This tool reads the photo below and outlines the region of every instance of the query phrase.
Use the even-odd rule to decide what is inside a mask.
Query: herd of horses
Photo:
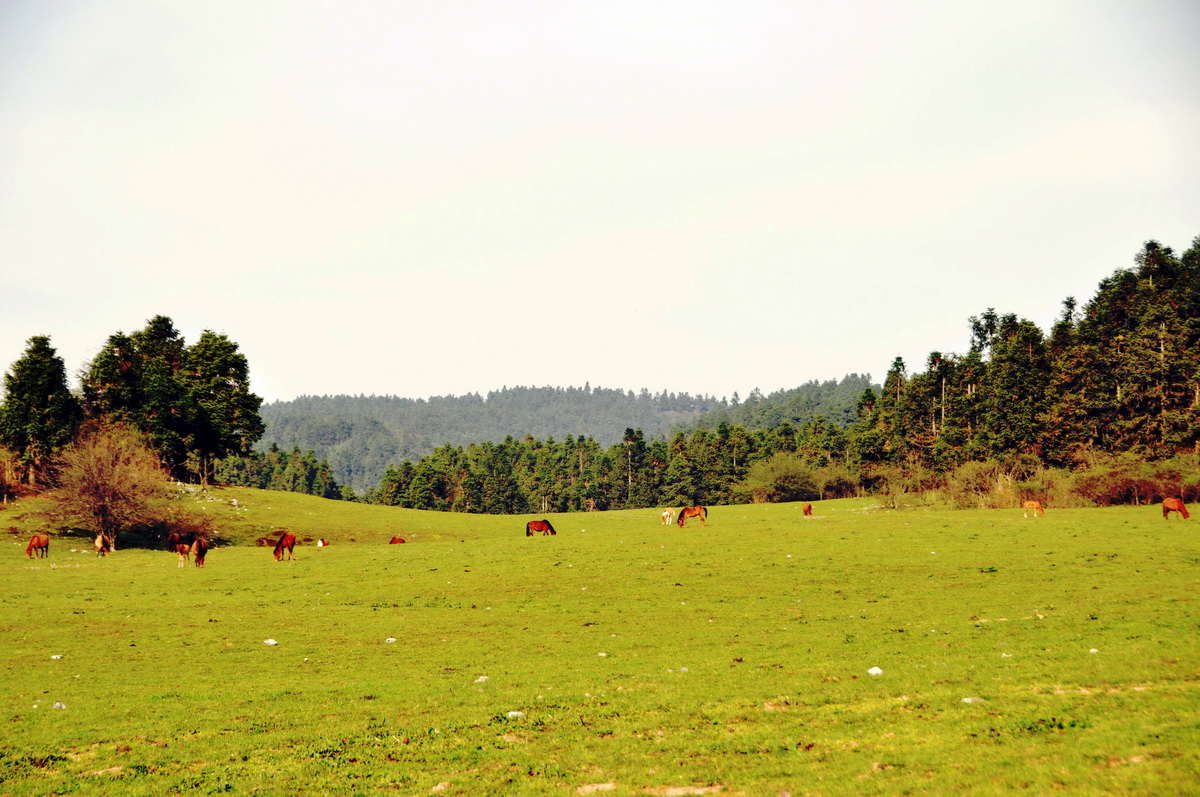
[[[203,568],[211,543],[207,538],[198,535],[194,536],[173,533],[168,536],[168,549],[177,554],[179,558],[178,567],[185,567],[188,560],[194,561],[196,567]],[[702,525],[706,525],[708,511],[705,506],[696,505],[681,508],[677,514],[673,508],[666,508],[661,515],[662,525],[669,525],[674,520],[680,528],[685,528],[687,519],[698,519]],[[274,547],[273,554],[275,561],[294,560],[295,533],[283,531]],[[30,539],[25,552],[29,559],[48,557],[50,540],[47,534],[34,534]],[[1169,518],[1171,512],[1178,512],[1184,520],[1190,519],[1190,514],[1183,500],[1173,497],[1164,499],[1161,505],[1164,520]],[[525,528],[526,537],[533,536],[540,532],[542,536],[553,536],[558,534],[548,519],[528,521]],[[1023,503],[1024,517],[1028,518],[1031,512],[1035,518],[1045,515],[1045,509],[1040,501],[1030,500]],[[111,552],[111,543],[104,535],[98,534],[93,541],[99,556],[104,556]],[[802,506],[803,516],[812,516],[813,505],[805,502]],[[401,537],[393,537],[388,544],[402,544],[406,541]],[[330,545],[326,539],[319,539],[316,547],[324,547]]]

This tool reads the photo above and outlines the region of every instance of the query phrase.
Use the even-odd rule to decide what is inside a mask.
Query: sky
[[[514,386],[584,386],[742,397],[858,373],[882,378],[897,355],[918,372],[931,351],[966,352],[970,317],[993,307],[1049,327],[1067,296],[1088,301],[1102,278],[1128,266],[1149,238],[1184,252],[1200,233],[1200,8],[1194,0],[814,1],[486,0],[254,0],[4,0],[0,5],[0,369],[7,370],[35,335],[48,335],[74,379],[114,332],[134,332],[155,315],[168,315],[190,344],[207,328],[229,336],[249,359],[253,390],[270,402],[305,395],[459,395]]]

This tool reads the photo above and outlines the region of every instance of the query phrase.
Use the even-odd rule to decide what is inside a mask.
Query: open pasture
[[[275,526],[330,540],[330,548],[297,545],[295,562],[273,562],[270,549],[245,545],[212,549],[205,569],[179,569],[168,551],[121,550],[108,559],[68,551],[76,541],[53,538],[48,559],[27,560],[24,539],[6,538],[1,564],[0,794],[338,793],[463,794],[875,794],[1007,791],[1154,794],[1187,793],[1200,781],[1200,640],[1196,606],[1200,537],[1194,522],[1164,522],[1156,507],[1056,511],[1036,519],[1011,511],[885,511],[858,501],[820,502],[806,519],[799,504],[711,507],[707,525],[662,526],[658,510],[550,516],[558,535],[525,537],[526,517],[439,515],[239,489],[244,519],[230,520],[230,537],[249,540]],[[386,545],[397,534],[410,544]]]

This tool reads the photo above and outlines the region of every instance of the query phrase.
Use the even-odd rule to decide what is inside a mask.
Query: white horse
[[[664,510],[661,516],[662,520],[662,525],[671,525],[673,521],[674,517],[674,511],[672,508],[668,508]]]

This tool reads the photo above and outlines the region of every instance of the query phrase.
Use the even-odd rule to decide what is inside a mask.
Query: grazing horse
[[[803,516],[807,517],[812,516],[812,511],[813,509],[811,503],[805,503],[802,507]]]
[[[528,522],[526,528],[526,537],[534,536],[534,533],[540,531],[543,536],[552,535],[556,535],[556,531],[548,520],[542,519]]]
[[[197,537],[193,542],[190,549],[195,561],[195,566],[202,568],[205,566],[205,560],[210,544],[208,540],[202,537]]]
[[[662,520],[662,525],[671,525],[674,520],[674,510],[671,508],[667,508],[669,509],[664,510],[661,516]]]
[[[177,543],[174,549],[179,558],[177,567],[182,568],[186,566],[185,564],[190,558],[191,547],[188,543]]]
[[[273,550],[274,560],[279,561],[283,558],[285,551],[288,558],[294,560],[293,548],[296,542],[296,538],[294,534],[290,532],[286,532],[282,534]]]
[[[101,533],[96,536],[94,540],[94,546],[96,547],[98,556],[107,556],[111,551],[111,544],[107,537],[106,537]]]
[[[33,535],[30,540],[26,550],[27,558],[46,558],[48,554],[49,539],[48,535]]]
[[[1044,506],[1038,501],[1030,500],[1023,503],[1024,512],[1023,517],[1028,517],[1031,510],[1034,514],[1034,517],[1044,516]]]
[[[405,544],[404,538],[400,537],[394,537],[390,540],[389,544]]]
[[[1190,519],[1190,515],[1182,499],[1180,498],[1165,498],[1162,504],[1162,508],[1164,520],[1168,519],[1170,511],[1175,511],[1179,512],[1184,520]]]
[[[685,527],[687,519],[694,517],[700,519],[702,525],[706,525],[706,520],[708,512],[706,507],[702,506],[692,506],[683,508],[679,511],[677,525],[681,528]]]

